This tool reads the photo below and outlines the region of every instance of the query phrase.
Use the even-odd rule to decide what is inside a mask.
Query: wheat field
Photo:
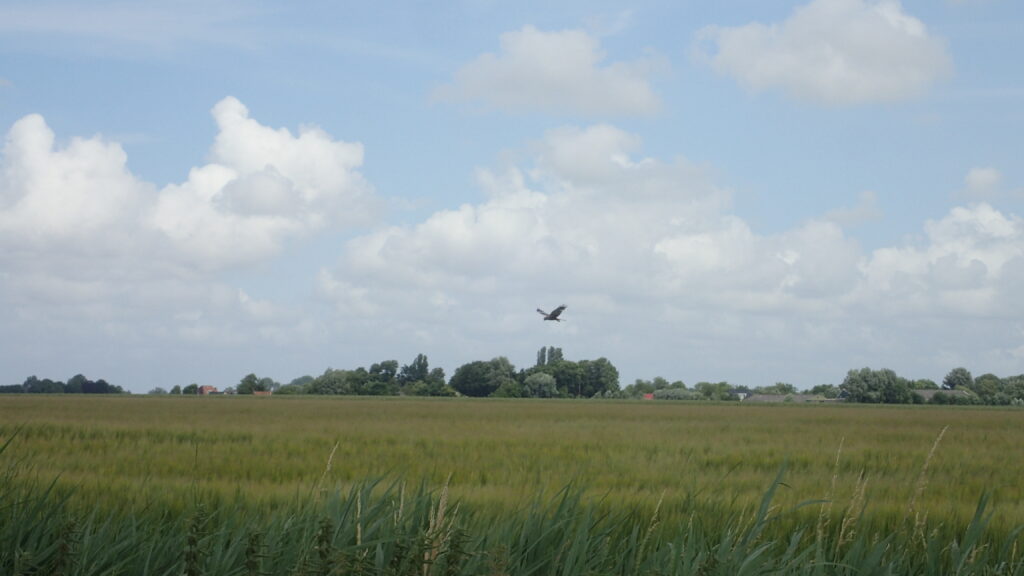
[[[1024,438],[1024,411],[987,408],[704,404],[661,402],[456,400],[430,399],[195,397],[63,397],[21,396],[0,399],[0,438],[19,431],[10,453],[28,460],[38,478],[59,477],[58,488],[73,488],[73,499],[115,508],[185,507],[196,492],[244,506],[273,508],[322,483],[342,490],[372,478],[438,485],[448,482],[453,498],[482,513],[513,509],[534,497],[572,485],[609,507],[651,509],[662,501],[662,514],[691,514],[695,508],[746,510],[755,507],[776,473],[785,465],[785,486],[775,497],[782,506],[820,498],[835,501],[831,514],[859,498],[868,504],[866,521],[879,526],[894,525],[914,515],[958,527],[968,522],[982,493],[991,492],[997,512],[991,526],[1004,531],[1024,522],[1024,462],[1019,457]]]

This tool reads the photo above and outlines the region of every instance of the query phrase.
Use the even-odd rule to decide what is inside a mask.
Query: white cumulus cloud
[[[651,364],[654,373],[676,373],[688,365],[714,366],[719,375],[741,365],[744,372],[768,369],[800,373],[799,364],[836,363],[838,372],[868,362],[925,370],[948,363],[951,356],[985,354],[995,370],[1013,360],[1003,342],[1024,310],[1015,294],[1024,289],[1024,226],[1019,218],[983,204],[953,208],[945,217],[924,223],[920,234],[893,246],[867,252],[843,227],[877,215],[875,195],[865,192],[855,208],[830,212],[778,233],[760,233],[732,210],[729,191],[711,180],[708,171],[679,158],[668,161],[643,156],[640,139],[611,125],[557,128],[524,149],[528,161],[478,171],[481,201],[437,212],[416,225],[386,227],[346,243],[340,264],[321,270],[319,293],[336,307],[338,322],[413,353],[422,342],[446,342],[459,361],[509,352],[510,341],[544,345],[553,337],[580,356],[612,354]],[[569,304],[565,324],[538,332],[533,308]],[[738,346],[750,353],[737,358]]]
[[[362,225],[375,204],[372,190],[359,172],[364,155],[360,144],[338,141],[316,127],[302,127],[298,133],[262,126],[235,98],[226,98],[213,108],[219,130],[205,165],[193,168],[183,182],[160,189],[131,173],[122,145],[99,136],[61,141],[40,115],[28,115],[14,123],[4,139],[0,167],[0,339],[11,346],[9,354],[24,356],[60,354],[62,362],[81,362],[79,371],[107,356],[96,348],[110,348],[112,342],[149,343],[141,347],[181,344],[228,346],[244,342],[302,342],[319,334],[318,323],[304,311],[280,305],[229,284],[219,274],[223,269],[267,260],[282,252],[289,240],[306,237],[325,229],[340,230],[357,221]],[[46,347],[16,337],[20,334],[48,334]]]
[[[1018,269],[1024,269],[1024,222],[1019,217],[1004,214],[987,203],[964,207],[956,207],[940,220],[926,222],[924,230],[927,241],[924,245],[911,244],[875,250],[865,262],[862,299],[889,313],[939,315],[950,314],[989,316],[1022,309],[1017,296],[1012,296],[1019,283]]]
[[[697,54],[717,72],[730,76],[752,90],[780,90],[793,98],[828,105],[852,105],[872,102],[902,100],[916,96],[952,74],[952,63],[944,40],[929,33],[924,23],[905,12],[898,0],[815,0],[796,9],[784,22],[771,24],[753,23],[737,27],[708,26],[697,34]]]
[[[372,211],[374,202],[369,185],[358,171],[364,159],[361,144],[336,141],[318,127],[304,127],[296,136],[284,128],[276,130],[262,125],[250,117],[245,105],[230,96],[218,103],[212,111],[219,129],[208,164],[193,169],[185,183],[168,186],[161,191],[153,211],[152,224],[197,261],[214,266],[263,258],[277,254],[286,239],[315,232],[330,224],[352,224],[366,219]]]
[[[52,246],[69,241],[77,246],[84,240],[107,245],[111,239],[135,228],[145,204],[153,196],[153,187],[135,178],[126,167],[127,156],[121,146],[98,137],[86,139],[76,138],[63,148],[55,147],[55,135],[41,116],[33,114],[25,117],[15,123],[8,133],[4,147],[0,180],[0,239],[23,246],[36,245]]]
[[[499,53],[485,53],[458,70],[451,83],[438,88],[434,95],[440,99],[476,101],[497,109],[516,112],[523,111],[561,112],[585,114],[648,114],[657,110],[660,104],[648,81],[654,64],[651,60],[604,63],[605,57],[597,38],[581,30],[542,31],[530,25],[521,29],[501,34]]]

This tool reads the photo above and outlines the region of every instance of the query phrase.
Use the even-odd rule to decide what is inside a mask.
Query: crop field
[[[421,489],[436,509],[439,492],[477,525],[492,524],[569,492],[594,513],[655,522],[659,538],[671,540],[673,530],[699,522],[703,530],[725,533],[770,514],[776,520],[765,533],[781,538],[803,525],[841,542],[857,533],[879,538],[902,531],[919,534],[923,551],[931,539],[948,543],[969,533],[980,499],[986,497],[985,538],[1011,546],[1004,561],[1016,558],[1017,526],[1024,525],[1024,410],[913,406],[759,405],[594,401],[519,401],[448,399],[281,397],[50,397],[27,395],[0,398],[0,444],[14,436],[0,460],[25,468],[7,481],[31,492],[57,478],[51,493],[61,497],[63,514],[159,514],[193,518],[198,505],[246,514],[278,515],[300,502],[327,494],[357,494],[371,486],[386,499]]]

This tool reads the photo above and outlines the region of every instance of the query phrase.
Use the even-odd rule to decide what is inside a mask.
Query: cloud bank
[[[605,57],[596,38],[582,30],[542,31],[532,26],[526,26],[519,30],[501,34],[499,53],[485,53],[456,71],[452,82],[437,89],[434,96],[440,100],[480,102],[489,107],[509,112],[566,112],[576,114],[602,114],[621,115],[648,114],[657,111],[661,104],[647,81],[654,63],[647,60],[601,64]]]
[[[212,109],[218,132],[205,165],[194,167],[183,181],[159,189],[130,173],[122,146],[98,136],[59,142],[42,117],[30,114],[8,131],[0,167],[0,314],[9,354],[64,353],[53,341],[41,347],[15,333],[139,352],[140,348],[246,350],[258,342],[269,355],[306,343],[330,343],[373,360],[427,353],[435,364],[449,367],[498,355],[530,357],[540,346],[558,344],[578,358],[603,356],[633,366],[623,376],[728,379],[754,385],[751,374],[784,374],[802,387],[818,383],[824,370],[837,380],[847,368],[884,364],[912,376],[929,376],[973,358],[996,372],[1013,373],[1023,349],[1024,221],[983,201],[953,208],[892,246],[866,251],[847,228],[881,216],[875,195],[865,191],[852,208],[837,209],[772,235],[760,232],[735,213],[733,194],[706,168],[683,158],[645,157],[641,137],[609,124],[557,127],[525,146],[509,162],[477,170],[480,200],[440,211],[410,226],[383,226],[336,244],[337,262],[322,262],[315,277],[293,278],[292,285],[316,290],[320,303],[297,306],[254,295],[232,281],[230,273],[271,262],[299,240],[348,229],[375,211],[375,196],[360,172],[364,150],[309,126],[296,132],[262,126],[237,99],[225,98]],[[998,171],[976,168],[965,176],[966,186],[982,189],[999,183]],[[533,309],[569,304],[564,324],[540,323]]]
[[[753,23],[737,27],[709,26],[698,32],[696,54],[717,72],[729,76],[753,91],[778,90],[795,99],[826,105],[848,105],[903,100],[917,96],[952,74],[952,62],[944,40],[931,34],[921,21],[906,13],[898,0],[816,0],[797,8],[784,22],[771,24]]]
[[[438,212],[417,225],[385,228],[346,243],[341,264],[321,270],[320,289],[344,322],[378,321],[383,314],[396,322],[395,332],[417,332],[425,342],[443,339],[461,346],[471,358],[499,352],[490,339],[535,340],[538,336],[533,307],[569,303],[568,322],[555,328],[559,339],[593,355],[623,355],[652,366],[652,374],[686,371],[686,364],[717,365],[718,377],[742,366],[744,373],[790,361],[789,373],[816,372],[827,349],[838,373],[865,362],[922,368],[982,354],[996,366],[1011,366],[1021,339],[1017,291],[1024,287],[1024,221],[984,203],[956,207],[901,244],[867,252],[842,226],[878,216],[874,195],[866,192],[856,208],[829,213],[777,234],[760,234],[731,210],[731,193],[714,182],[707,171],[681,158],[666,161],[637,155],[642,144],[637,137],[609,125],[554,129],[528,148],[529,161],[478,172],[483,201]],[[966,335],[983,325],[989,334],[977,341]],[[741,346],[747,357],[734,354]]]
[[[55,339],[93,330],[113,339],[204,342],[219,346],[248,340],[254,337],[287,338],[314,330],[301,313],[252,296],[222,280],[220,273],[273,259],[292,241],[305,238],[324,229],[342,230],[358,221],[363,225],[376,208],[375,194],[359,172],[364,153],[360,144],[337,141],[315,126],[303,128],[297,134],[260,125],[237,99],[228,97],[212,109],[219,129],[206,164],[193,168],[184,182],[159,189],[130,173],[124,148],[101,137],[75,138],[62,145],[40,115],[29,115],[14,123],[7,135],[0,162],[0,300],[7,332],[51,330]]]

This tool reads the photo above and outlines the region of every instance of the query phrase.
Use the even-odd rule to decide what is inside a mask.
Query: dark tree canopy
[[[960,388],[969,388],[973,383],[973,379],[971,374],[966,368],[958,367],[950,371],[943,380],[943,388],[949,390]]]
[[[893,371],[889,369],[873,370],[866,367],[859,370],[850,370],[840,387],[842,395],[850,402],[902,404],[915,402],[915,397],[907,380],[899,376]]]
[[[399,373],[398,378],[399,383],[403,385],[419,381],[426,381],[430,374],[428,358],[423,354],[418,354],[414,360],[408,365],[404,365]]]
[[[513,365],[504,357],[498,357],[488,361],[477,361],[466,364],[457,368],[448,385],[461,394],[466,396],[477,397],[484,397],[489,396],[503,386],[516,379]]]

